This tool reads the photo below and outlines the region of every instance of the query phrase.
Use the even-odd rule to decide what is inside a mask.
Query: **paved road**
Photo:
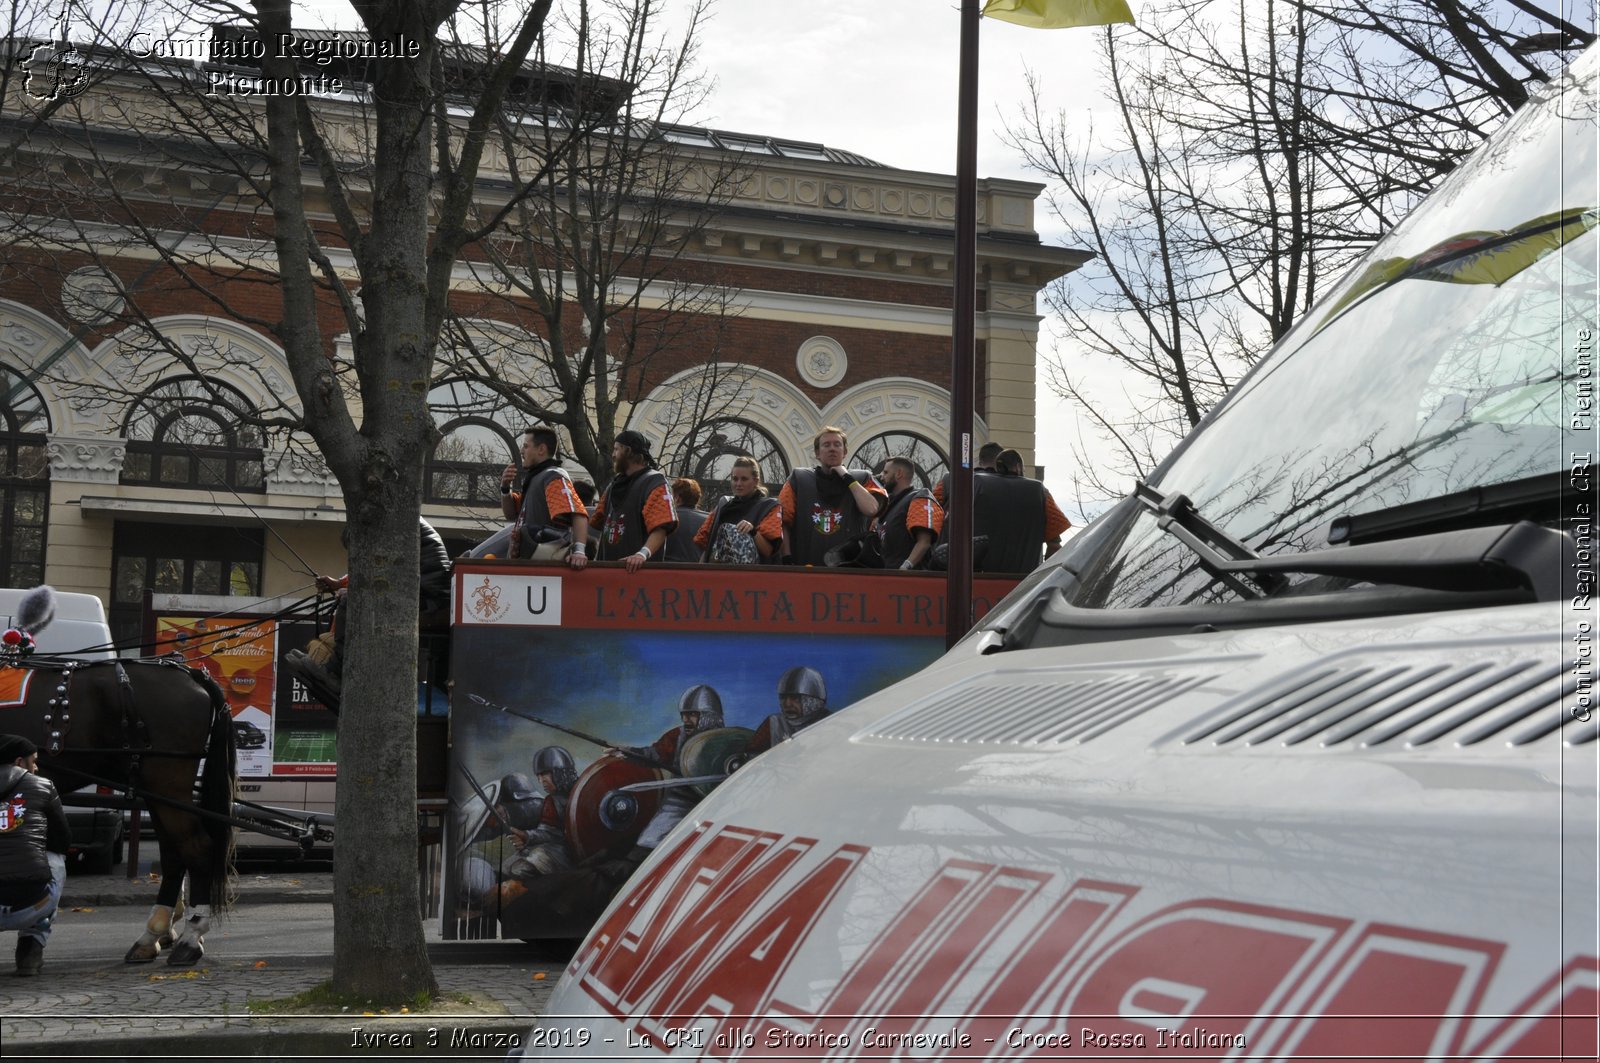
[[[466,994],[476,1003],[425,1016],[340,1014],[317,1017],[252,1016],[250,1001],[283,999],[330,979],[332,971],[333,913],[330,902],[252,903],[208,933],[206,957],[192,969],[124,964],[121,957],[142,928],[149,909],[143,904],[79,905],[63,913],[47,947],[45,969],[38,978],[17,979],[0,969],[0,1054],[7,1059],[48,1055],[80,1055],[100,1059],[183,1056],[218,1059],[234,1057],[354,1055],[379,1059],[371,1050],[352,1050],[355,1027],[411,1034],[420,1047],[429,1035],[457,1042],[458,1051],[434,1050],[427,1055],[498,1059],[505,1051],[494,1039],[525,1031],[542,1009],[561,971],[561,954],[516,942],[440,942],[435,921],[425,922],[434,972],[443,994]],[[9,967],[11,935],[4,936],[0,967]]]
[[[215,962],[244,960],[297,961],[332,955],[333,917],[331,904],[281,904],[253,905],[219,922],[206,937],[208,954]],[[141,906],[126,905],[110,907],[82,907],[63,912],[56,923],[46,951],[52,973],[93,969],[110,962],[120,963],[124,951],[142,932],[149,910]],[[0,996],[12,987],[0,985]]]

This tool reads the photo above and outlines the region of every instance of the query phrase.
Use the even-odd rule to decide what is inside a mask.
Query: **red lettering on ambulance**
[[[925,965],[932,960],[946,969],[964,968],[973,957],[956,953],[956,948],[973,948],[971,936],[957,935],[962,943],[949,949],[942,947],[956,932],[965,913],[975,905],[986,914],[977,917],[979,922],[995,917],[994,900],[1003,908],[1015,903],[1015,897],[1006,898],[1005,892],[986,902],[983,897],[994,866],[966,861],[950,861],[940,868],[853,965],[814,1015],[777,999],[771,1009],[787,1017],[779,1023],[768,1017],[748,1027],[756,1042],[749,1055],[787,1055],[793,1053],[768,1033],[773,1029],[804,1033],[822,1030],[835,1034],[853,1029],[861,1017],[890,1015],[892,1002],[903,995],[916,993],[911,987]]]
[[[864,847],[845,845],[780,898],[749,928],[741,932],[728,948],[703,967],[696,979],[673,998],[661,997],[662,1011],[671,1021],[686,1024],[703,1015],[718,1014],[725,1017],[714,1030],[707,1056],[727,1058],[738,1039],[734,1035],[749,1025],[744,1017],[766,1011],[772,995],[798,950],[841,887],[869,851]]]
[[[1005,960],[976,998],[963,1028],[971,1033],[972,1045],[966,1050],[953,1053],[956,1057],[986,1057],[1003,1039],[1007,1030],[1024,1025],[1023,1018],[1043,1012],[1043,997],[1056,993],[1070,967],[1138,891],[1133,887],[1088,881],[1075,882],[1043,919],[1040,929],[1030,935],[1026,947]]]
[[[1565,967],[1532,992],[1528,998],[1481,1041],[1462,1052],[1462,1060],[1514,1059],[1519,1063],[1591,1063],[1600,1056],[1600,959],[1592,955],[1573,958]]]
[[[944,1014],[950,993],[969,975],[975,961],[995,944],[997,937],[1055,876],[1045,873],[1008,868],[982,870],[983,865],[971,865],[974,878],[947,915],[931,923],[909,955],[909,962],[893,973],[867,1007],[846,1028],[854,1038],[868,1026],[889,1037],[919,1033],[934,1034],[949,1032],[954,1024],[967,1034],[967,1021],[956,1024],[948,1017],[929,1019],[921,1016]],[[883,1051],[857,1051],[863,1055],[883,1055]],[[955,869],[959,878],[959,865],[946,865]]]
[[[676,918],[668,932],[651,935],[654,946],[638,954],[635,968],[618,1001],[631,1015],[673,1015],[669,1003],[684,993],[686,987],[698,979],[699,968],[716,949],[727,941],[737,923],[761,905],[780,877],[816,844],[813,839],[796,839],[780,843],[778,834],[743,835],[737,830],[724,830],[702,850],[712,859],[708,865],[696,864],[670,887],[662,907]]]
[[[1391,926],[1370,926],[1357,938],[1326,983],[1312,998],[1305,1012],[1316,1017],[1299,1024],[1284,1049],[1296,1055],[1335,1060],[1380,1055],[1391,1058],[1438,1058],[1458,1048],[1465,1031],[1465,1017],[1476,1013],[1485,987],[1504,947],[1497,943],[1476,939],[1434,934]]]
[[[623,946],[636,950],[639,943],[639,933],[628,934],[628,928],[639,916],[642,907],[657,886],[677,872],[679,863],[707,836],[707,824],[697,824],[668,847],[654,866],[630,878],[624,900],[593,928],[583,947],[576,952],[567,969],[569,975],[577,976],[580,972],[587,971],[582,977],[583,984],[598,986],[608,984],[599,974],[607,959]],[[607,998],[591,991],[590,995],[603,1004]]]
[[[690,848],[699,837],[690,837],[661,864],[629,886],[628,897],[592,937],[592,958],[580,983],[588,994],[617,1017],[643,1015],[649,1012],[647,997],[658,997],[668,984],[680,985],[684,970],[691,970],[789,865],[816,843],[811,839],[796,839],[777,851],[769,862],[757,863],[760,857],[771,853],[780,836],[729,826],[706,838],[703,844]],[[703,827],[692,834],[703,835]]]
[[[1136,925],[1093,960],[1055,1007],[1046,1002],[1045,1015],[1067,1016],[1045,1031],[1079,1033],[1084,1024],[1112,1040],[1127,1043],[1139,1035],[1153,1043],[1158,1028],[1186,1035],[1202,1027],[1211,1035],[1243,1035],[1254,1048],[1266,1020],[1350,923],[1345,920],[1286,910],[1212,900],[1190,903],[1167,909]]]

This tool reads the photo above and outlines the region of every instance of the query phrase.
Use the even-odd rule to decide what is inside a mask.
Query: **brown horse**
[[[229,821],[236,785],[235,733],[222,689],[206,673],[173,660],[83,660],[14,657],[0,666],[0,731],[26,736],[41,748],[40,772],[66,791],[94,782],[128,787],[140,794],[149,810],[159,848],[163,876],[146,930],[125,955],[128,963],[150,962],[175,937],[167,963],[187,966],[200,960],[211,915],[225,909],[229,902],[233,829]],[[175,929],[173,915],[185,877],[188,881],[187,916]]]

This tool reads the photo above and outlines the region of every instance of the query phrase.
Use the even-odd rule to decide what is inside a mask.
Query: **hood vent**
[[[940,743],[1056,747],[1087,742],[1168,701],[1207,682],[1208,677],[1167,675],[1114,676],[1092,679],[1045,679],[1037,675],[1001,677],[952,689],[883,719],[857,737]]]
[[[1454,663],[1408,663],[1369,653],[1358,658],[1312,666],[1242,696],[1223,706],[1202,728],[1184,737],[1184,744],[1301,746],[1394,749],[1445,745],[1468,747],[1491,741],[1517,747],[1566,732],[1569,744],[1589,743],[1597,737],[1594,723],[1582,724],[1565,711],[1578,679],[1559,662],[1529,658],[1460,660]]]

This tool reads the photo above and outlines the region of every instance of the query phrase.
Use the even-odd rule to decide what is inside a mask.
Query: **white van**
[[[88,594],[56,591],[56,618],[37,636],[36,652],[42,655],[63,656],[91,659],[109,659],[116,656],[103,604],[98,597]],[[17,608],[28,589],[0,588],[0,629],[14,627]]]
[[[759,756],[703,800],[629,880],[574,957],[524,1049],[530,1057],[861,1058],[1596,1059],[1600,1004],[1597,865],[1600,727],[1594,713],[1595,354],[1600,318],[1600,51],[1591,50],[1514,117],[1310,312],[1142,485],[1037,571],[939,662]]]

